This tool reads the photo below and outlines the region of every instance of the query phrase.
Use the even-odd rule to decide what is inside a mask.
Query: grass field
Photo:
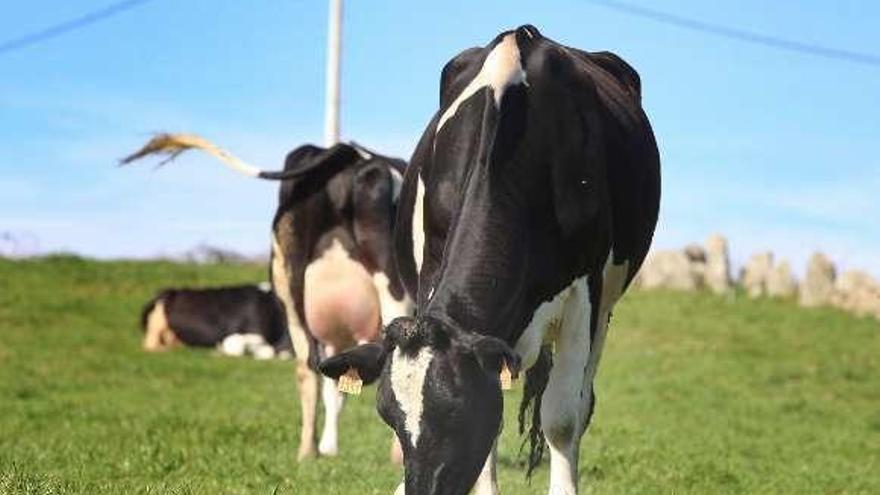
[[[206,351],[181,351],[149,356],[139,351],[138,316],[141,304],[161,285],[203,285],[264,280],[264,266],[202,266],[154,262],[90,262],[66,256],[29,261],[0,261],[0,493],[390,494],[401,473],[387,463],[389,433],[374,412],[373,389],[347,402],[342,421],[341,456],[298,464],[294,462],[299,411],[295,395],[292,363],[223,358]],[[666,293],[633,293],[618,306],[598,379],[596,416],[582,447],[580,484],[583,493],[880,493],[880,324],[828,310],[803,311],[785,302]],[[540,468],[529,486],[525,479],[513,415],[519,400],[517,390],[507,396],[507,421],[501,444],[500,483],[504,494],[545,493],[547,466]]]

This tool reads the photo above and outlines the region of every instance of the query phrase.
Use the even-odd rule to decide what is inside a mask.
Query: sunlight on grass
[[[340,457],[295,464],[298,416],[292,362],[264,362],[220,357],[211,352],[186,350],[157,355],[139,352],[139,308],[159,286],[200,286],[265,280],[266,268],[255,265],[204,266],[158,262],[92,262],[67,256],[31,261],[0,260],[0,493],[184,493],[389,494],[401,475],[388,461],[390,433],[374,412],[374,389],[348,401],[342,417]],[[880,324],[829,310],[802,311],[785,302],[659,292],[629,294],[616,311],[598,379],[596,415],[582,446],[580,483],[583,493],[880,493]],[[501,490],[508,495],[546,492],[547,463],[527,483],[515,418],[519,391],[509,392],[499,461]]]

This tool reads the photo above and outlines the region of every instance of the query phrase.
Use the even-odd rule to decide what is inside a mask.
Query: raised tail
[[[360,149],[350,145],[339,143],[321,152],[310,159],[286,168],[281,171],[266,171],[244,161],[217,145],[195,134],[175,134],[163,133],[155,136],[140,149],[120,160],[120,165],[126,165],[148,156],[157,155],[166,157],[160,162],[160,166],[174,159],[182,153],[191,149],[197,149],[215,157],[230,168],[244,175],[270,180],[285,180],[300,177],[327,163],[343,161],[356,161],[366,156]]]

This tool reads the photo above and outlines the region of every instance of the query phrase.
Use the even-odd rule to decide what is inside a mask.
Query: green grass
[[[374,413],[374,390],[347,402],[342,421],[341,456],[298,464],[294,461],[299,417],[291,362],[261,362],[220,357],[205,351],[181,351],[149,356],[139,351],[139,306],[159,287],[169,285],[203,285],[264,280],[266,268],[252,265],[203,266],[154,262],[92,262],[68,256],[28,261],[0,260],[0,493],[102,493],[390,494],[401,474],[387,462],[389,432]],[[880,323],[827,310],[799,310],[789,303],[658,292],[629,294],[617,308],[598,380],[596,415],[582,446],[580,483],[583,493],[880,493]],[[547,465],[540,467],[530,485],[525,481],[513,417],[519,398],[516,390],[508,395],[506,427],[501,441],[500,480],[503,493],[546,493]]]

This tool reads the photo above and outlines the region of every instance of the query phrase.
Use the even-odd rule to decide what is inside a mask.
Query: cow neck
[[[514,339],[516,331],[524,326],[529,261],[527,256],[529,241],[524,220],[517,213],[518,209],[510,201],[492,193],[487,175],[475,173],[468,182],[467,191],[449,234],[438,276],[433,277],[434,287],[428,289],[428,297],[422,313],[448,323],[462,330],[493,336],[507,340]]]

